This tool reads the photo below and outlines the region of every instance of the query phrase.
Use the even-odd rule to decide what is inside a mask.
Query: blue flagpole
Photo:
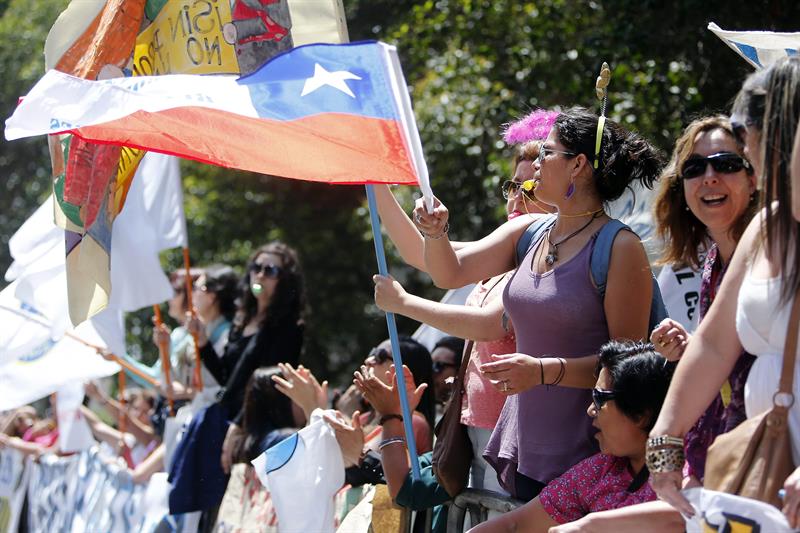
[[[412,415],[410,411],[406,390],[395,317],[393,313],[387,312],[386,317],[395,369],[407,446],[409,455],[413,480],[418,481],[420,476],[419,462],[414,437],[412,422]],[[388,271],[377,208],[373,186],[368,184],[366,189],[378,269],[380,275],[387,276]]]

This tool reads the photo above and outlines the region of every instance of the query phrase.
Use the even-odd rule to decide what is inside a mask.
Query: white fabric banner
[[[702,278],[702,272],[688,267],[676,270],[669,265],[663,267],[658,275],[657,280],[669,318],[679,322],[690,334],[697,328],[699,321],[700,290]]]
[[[713,532],[724,533],[757,533],[761,532],[778,533],[789,533],[793,531],[782,512],[773,506],[759,501],[719,492],[698,488],[694,488],[682,491],[697,512],[692,519],[686,521],[686,533],[709,533]]]
[[[0,449],[0,532],[16,533],[18,526],[28,482],[29,469],[23,455],[18,451],[11,449]]]

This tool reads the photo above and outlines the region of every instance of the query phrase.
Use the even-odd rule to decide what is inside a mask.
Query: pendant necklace
[[[547,241],[549,246],[548,253],[545,258],[545,263],[549,266],[553,266],[558,260],[558,247],[584,230],[602,213],[602,210],[594,213],[587,223],[582,226],[577,230],[555,243],[550,240],[552,228],[547,232]]]

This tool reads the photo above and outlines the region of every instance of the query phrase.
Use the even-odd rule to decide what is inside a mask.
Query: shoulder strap
[[[590,266],[591,274],[600,295],[604,297],[606,288],[609,266],[613,243],[619,231],[624,230],[633,231],[626,225],[617,219],[612,219],[601,228],[596,238],[591,255]]]
[[[618,233],[622,230],[626,230],[636,234],[630,227],[618,220],[612,219],[601,228],[597,236],[591,256],[590,265],[591,274],[601,298],[605,296],[610,260],[614,241]],[[652,297],[650,310],[649,331],[653,330],[662,320],[668,316],[661,292],[654,275],[652,281]]]
[[[517,242],[516,253],[516,266],[520,265],[532,246],[539,241],[542,236],[556,221],[556,215],[547,215],[536,219],[528,226]]]
[[[779,392],[784,393],[792,394],[792,402],[794,402],[793,389],[794,372],[795,362],[797,357],[798,329],[800,325],[800,288],[794,298],[790,314],[788,323],[786,340],[784,349],[780,381]]]

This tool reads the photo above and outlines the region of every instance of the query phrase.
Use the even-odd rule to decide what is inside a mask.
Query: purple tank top
[[[596,354],[609,337],[602,298],[590,280],[589,265],[596,234],[577,255],[544,274],[535,274],[530,269],[535,246],[528,253],[506,287],[503,295],[505,309],[513,323],[517,339],[517,352],[537,357],[553,356],[572,358]],[[591,390],[557,386],[537,386],[530,390],[508,397],[483,456],[495,469],[504,488],[514,495],[514,471],[545,484],[566,472],[570,467],[598,451],[591,420],[586,411],[591,401]]]

